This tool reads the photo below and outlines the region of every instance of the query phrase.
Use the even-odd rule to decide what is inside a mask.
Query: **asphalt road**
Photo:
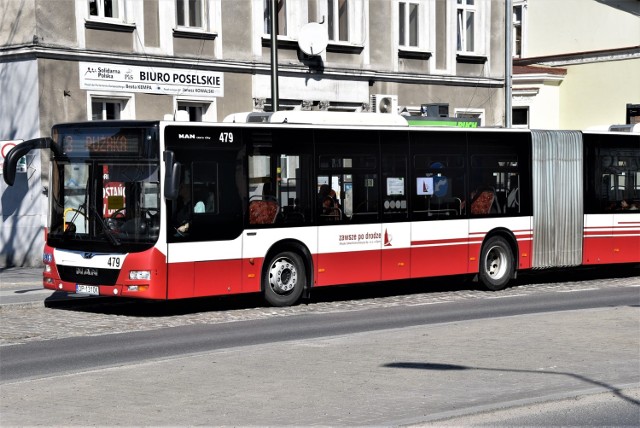
[[[233,300],[204,304],[210,310],[199,313],[200,307],[152,307],[127,304],[79,309],[53,309],[32,305],[2,306],[3,324],[8,315],[35,316],[49,323],[58,320],[57,330],[68,332],[65,338],[30,337],[34,331],[14,339],[22,344],[0,346],[0,425],[277,425],[388,426],[420,424],[451,425],[640,425],[640,277],[628,277],[618,281],[604,278],[559,285],[520,286],[500,293],[481,293],[463,288],[448,292],[396,294],[383,290],[372,291],[373,297],[360,289],[340,290],[366,296],[351,302],[324,295],[319,302],[286,309],[265,308]],[[150,328],[130,328],[132,321],[139,324]],[[72,334],[74,329],[96,334]],[[97,329],[97,323],[108,324],[104,330]],[[197,322],[182,324],[195,316]]]

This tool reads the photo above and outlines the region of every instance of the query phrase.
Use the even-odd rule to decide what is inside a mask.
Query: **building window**
[[[399,46],[404,47],[410,47],[415,48],[419,47],[420,21],[420,6],[418,2],[412,1],[399,1]]]
[[[181,27],[198,28],[203,28],[203,0],[176,0],[177,25]]]
[[[513,24],[512,33],[512,56],[519,58],[523,56],[523,39],[524,15],[526,6],[524,2],[514,2],[512,24]]]
[[[189,121],[194,122],[201,122],[203,115],[203,106],[199,105],[181,104],[183,105],[179,105],[178,110],[184,111],[188,112],[189,116]]]
[[[276,4],[278,23],[278,35],[283,36],[287,36],[287,27],[286,0],[276,0]],[[264,0],[263,7],[264,5],[264,34],[271,34],[271,6],[272,0]]]
[[[457,50],[461,52],[469,52],[471,53],[476,51],[476,29],[477,15],[476,0],[457,0]]]
[[[512,125],[515,127],[529,127],[529,107],[512,107]]]
[[[107,18],[114,18],[116,19],[121,18],[121,13],[120,0],[88,0],[89,8],[89,13],[90,17]]]
[[[118,100],[92,99],[91,106],[91,120],[117,120],[121,119],[121,115],[123,108],[122,101]]]
[[[189,121],[194,122],[212,122],[216,120],[216,111],[215,102],[200,101],[194,100],[195,101],[177,100],[177,110],[186,111],[189,115]]]
[[[88,94],[88,104],[90,107],[88,111],[88,120],[109,120],[132,119],[135,108],[133,96],[107,96],[92,94]]]
[[[330,41],[349,41],[349,7],[348,0],[327,0],[327,13],[328,37]]]

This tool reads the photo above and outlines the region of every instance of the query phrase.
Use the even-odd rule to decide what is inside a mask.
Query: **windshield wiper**
[[[112,245],[116,246],[120,246],[121,242],[114,236],[113,232],[109,229],[104,220],[100,215],[94,205],[88,204],[91,213],[93,213],[100,224],[103,230],[104,234],[111,243]],[[90,216],[89,219],[90,221]]]

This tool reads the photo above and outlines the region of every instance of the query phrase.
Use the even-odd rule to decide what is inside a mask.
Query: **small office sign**
[[[79,62],[80,78],[80,88],[88,90],[129,92],[141,92],[154,94],[211,97],[220,97],[224,96],[223,85],[223,73],[202,70],[147,67],[102,63],[95,63]]]

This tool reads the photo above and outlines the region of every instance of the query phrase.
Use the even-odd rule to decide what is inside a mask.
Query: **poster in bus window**
[[[103,218],[109,218],[116,212],[120,211],[119,215],[124,215],[123,209],[125,208],[125,188],[124,183],[121,182],[109,181],[109,167],[106,165],[103,166]]]
[[[398,195],[399,196],[404,196],[404,177],[387,177],[387,195],[390,196]]]
[[[434,193],[434,181],[433,177],[417,177],[417,196],[432,196]]]

